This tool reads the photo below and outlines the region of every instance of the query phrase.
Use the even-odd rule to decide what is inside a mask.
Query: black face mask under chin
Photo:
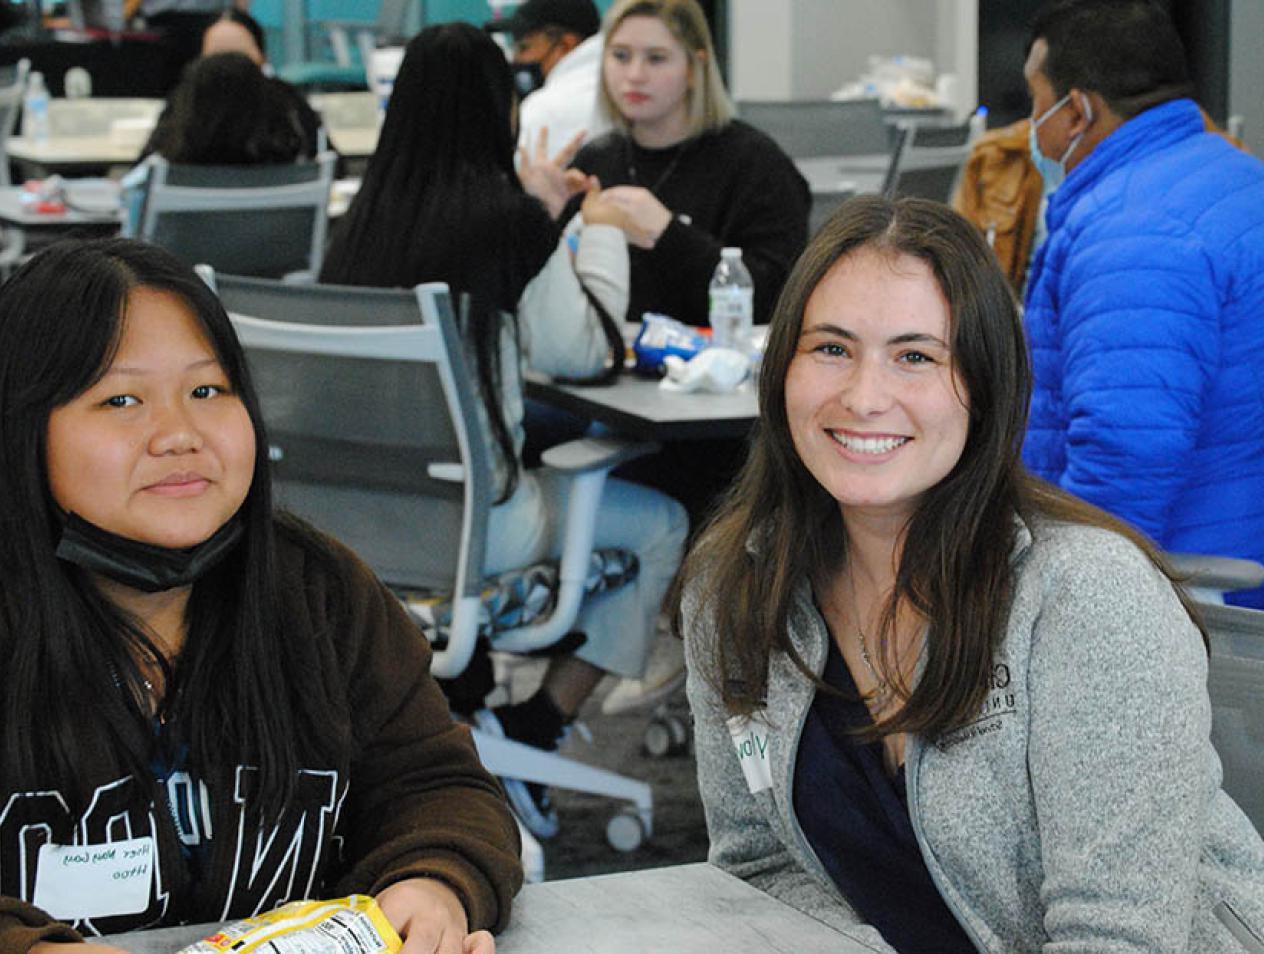
[[[544,76],[541,63],[537,61],[529,63],[512,63],[512,71],[514,86],[520,98],[524,97],[543,86]]]
[[[238,542],[245,531],[241,518],[235,515],[206,541],[189,548],[171,549],[144,543],[116,535],[84,520],[73,512],[65,517],[62,535],[55,552],[58,558],[138,590],[151,593],[192,584],[221,561]]]

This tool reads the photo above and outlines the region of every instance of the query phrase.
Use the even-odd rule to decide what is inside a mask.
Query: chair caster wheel
[[[686,751],[688,740],[688,730],[684,720],[674,715],[666,714],[652,720],[645,730],[643,740],[644,750],[651,756],[657,758],[681,754]]]
[[[644,822],[634,810],[624,809],[612,816],[606,825],[606,835],[609,846],[620,852],[627,853],[637,850],[645,841],[646,833]]]

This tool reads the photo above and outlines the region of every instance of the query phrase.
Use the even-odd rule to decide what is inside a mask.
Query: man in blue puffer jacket
[[[1167,551],[1204,553],[1264,560],[1264,164],[1206,130],[1199,109],[1192,99],[1180,41],[1166,13],[1148,0],[1062,0],[1037,17],[1025,73],[1033,101],[1033,158],[1052,192],[1047,209],[1048,238],[1035,257],[1026,299],[1025,319],[1033,353],[1035,388],[1023,458],[1035,473],[1137,525]],[[1264,608],[1263,588],[1229,596],[1231,601]]]

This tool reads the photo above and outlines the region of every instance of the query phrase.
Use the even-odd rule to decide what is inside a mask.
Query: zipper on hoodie
[[[1250,954],[1264,954],[1264,941],[1227,901],[1221,900],[1213,908],[1214,915],[1241,946]]]
[[[944,902],[978,951],[988,951],[973,926],[963,917],[962,912],[945,891],[945,878],[941,877],[940,866],[926,837],[920,821],[919,772],[922,745],[920,740],[910,740],[906,762],[906,788],[909,817],[927,869],[936,888]]]

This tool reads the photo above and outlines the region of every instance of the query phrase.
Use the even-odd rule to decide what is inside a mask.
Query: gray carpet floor
[[[551,880],[702,861],[706,860],[707,840],[704,817],[698,793],[691,740],[683,752],[655,758],[643,749],[644,732],[655,714],[650,710],[607,716],[599,711],[604,685],[583,708],[579,717],[593,737],[590,743],[574,731],[561,749],[569,757],[651,783],[654,798],[653,833],[639,848],[625,853],[612,848],[606,841],[606,823],[624,804],[608,798],[561,790],[552,792],[560,820],[560,832],[542,845],[545,853],[545,878]],[[510,680],[514,698],[523,698],[533,689],[540,673],[530,666],[516,667]],[[682,688],[666,702],[666,710],[690,725],[690,715]]]

